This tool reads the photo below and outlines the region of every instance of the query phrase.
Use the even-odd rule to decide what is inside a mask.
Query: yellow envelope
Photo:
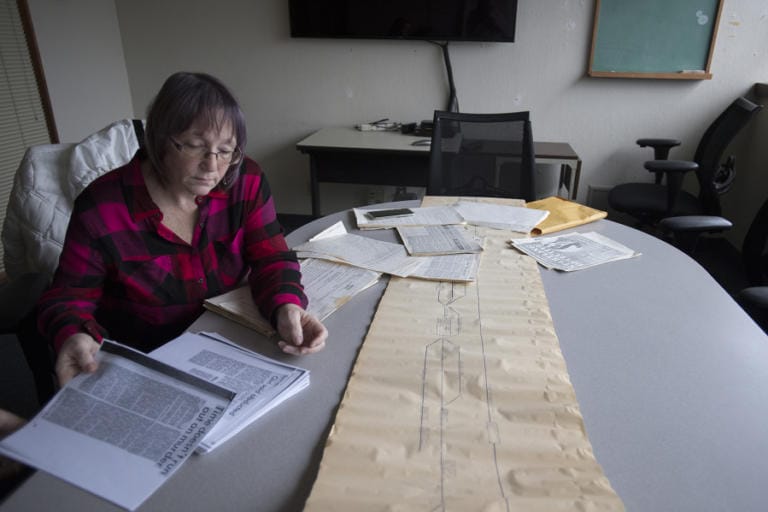
[[[551,196],[543,199],[527,203],[526,206],[530,208],[549,211],[550,213],[545,220],[540,223],[532,230],[531,234],[534,235],[546,234],[589,223],[607,217],[607,212],[589,207],[578,203],[555,196]]]

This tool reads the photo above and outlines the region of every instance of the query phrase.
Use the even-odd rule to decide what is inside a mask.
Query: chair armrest
[[[40,296],[48,285],[47,275],[40,273],[28,273],[0,285],[0,333],[13,333],[22,319],[32,310]]]
[[[654,150],[654,159],[659,160],[667,160],[670,149],[681,144],[681,141],[676,139],[654,138],[641,138],[635,142],[641,147],[652,147]]]
[[[746,288],[737,293],[736,298],[739,303],[757,309],[768,310],[768,286],[755,286]]]
[[[669,173],[684,174],[684,173],[697,170],[699,166],[696,162],[691,161],[673,160],[651,160],[644,163],[644,167],[649,171],[656,173],[660,172]]]
[[[717,216],[697,215],[690,215],[688,216],[679,216],[664,218],[659,223],[659,227],[667,231],[678,233],[708,233],[725,231],[729,229],[733,226],[732,222],[722,217]]]

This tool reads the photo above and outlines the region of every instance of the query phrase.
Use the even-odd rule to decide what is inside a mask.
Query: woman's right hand
[[[95,354],[99,350],[100,346],[90,335],[81,332],[73,335],[65,340],[58,354],[55,366],[55,369],[60,386],[62,387],[70,380],[80,373],[92,373],[97,370],[98,364],[95,358]]]

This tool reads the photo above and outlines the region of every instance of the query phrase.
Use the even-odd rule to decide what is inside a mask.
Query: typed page
[[[470,253],[478,253],[482,251],[482,247],[480,243],[472,238],[474,230],[467,226],[447,225],[443,226],[398,226],[397,231],[409,254],[413,256],[437,255]]]
[[[164,361],[200,378],[231,390],[237,394],[221,420],[201,441],[197,451],[204,453],[211,451],[291,396],[309,385],[309,372],[301,368],[285,364],[239,347],[215,334],[192,333],[188,332],[152,352],[154,358]]]
[[[605,263],[638,256],[637,252],[604,236],[594,232],[587,233],[572,233],[563,235],[511,240],[508,242],[516,248],[532,257],[545,267],[564,271],[572,271],[579,270]]]
[[[233,392],[155,361],[146,355],[106,340],[97,354],[100,366],[94,374],[81,374],[72,380],[22,429],[0,441],[0,453],[49,473],[129,510],[134,510],[175,472],[221,418],[234,396]]]

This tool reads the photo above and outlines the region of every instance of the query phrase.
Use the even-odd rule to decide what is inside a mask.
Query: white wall
[[[98,0],[27,0],[40,52],[60,142],[76,142],[116,120],[133,115],[133,107],[114,2]]]
[[[433,109],[443,107],[448,92],[439,48],[424,42],[290,39],[287,0],[189,0],[181,4],[171,0],[115,0],[134,113],[142,117],[149,101],[169,74],[178,70],[199,70],[217,75],[234,90],[247,112],[249,131],[248,154],[260,162],[270,177],[279,211],[286,213],[310,213],[308,158],[295,150],[295,142],[324,126],[348,125],[385,117],[405,122],[431,118]],[[648,179],[641,162],[651,155],[633,144],[641,136],[674,136],[685,141],[672,157],[689,158],[708,123],[737,96],[750,92],[754,83],[768,81],[768,5],[762,0],[725,0],[712,67],[714,79],[701,81],[602,79],[585,77],[595,4],[592,0],[520,1],[516,44],[456,43],[450,49],[462,112],[531,110],[535,139],[570,142],[584,160],[579,200],[585,201],[588,185],[608,186],[627,180]],[[768,181],[761,176],[768,167],[768,153],[756,149],[756,128],[745,131],[733,147],[740,153],[738,185],[726,203],[726,214],[737,219],[754,214],[756,197],[768,194]],[[51,67],[55,78],[72,85],[71,89],[90,88],[89,93],[102,93],[116,77],[114,70],[96,78],[93,65],[82,76],[68,68],[76,49],[61,48],[63,65],[44,58],[51,88],[67,87],[50,83]],[[47,0],[30,0],[36,24],[43,6],[50,26],[66,18],[73,5],[88,4],[104,18],[111,2]],[[347,185],[322,185],[324,211],[349,207],[349,201],[363,201],[366,191]],[[75,123],[76,113],[85,103],[94,112],[114,106],[91,101],[72,101],[70,114],[59,104],[56,122]],[[105,29],[93,26],[87,36],[93,47],[114,44],[114,24]]]

